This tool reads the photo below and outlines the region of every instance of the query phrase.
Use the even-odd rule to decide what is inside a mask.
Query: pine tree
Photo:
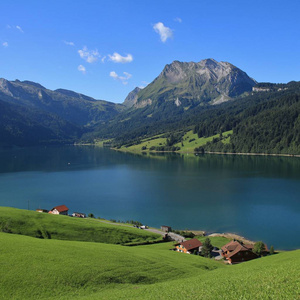
[[[211,257],[211,252],[213,248],[213,245],[212,247],[211,242],[209,238],[206,238],[203,244],[201,251],[201,255],[205,257]]]

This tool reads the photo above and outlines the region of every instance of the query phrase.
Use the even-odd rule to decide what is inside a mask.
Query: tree
[[[211,257],[211,252],[213,248],[213,245],[212,247],[211,242],[209,238],[206,238],[203,244],[201,251],[201,255],[205,257]]]
[[[270,247],[270,253],[269,251],[270,255],[273,255],[275,253],[273,245]]]
[[[265,244],[261,241],[257,242],[254,245],[253,252],[259,256],[261,256],[263,252],[264,250],[265,252]]]
[[[94,214],[93,213],[89,213],[88,216],[90,218],[95,218]]]

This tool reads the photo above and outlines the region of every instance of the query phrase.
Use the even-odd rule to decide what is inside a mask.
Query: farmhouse
[[[239,263],[244,261],[248,261],[254,259],[258,257],[255,253],[252,252],[253,248],[253,245],[247,244],[243,244],[237,241],[232,241],[222,247],[222,256],[231,264]]]
[[[57,214],[64,215],[68,215],[68,211],[69,209],[64,205],[59,205],[61,206],[57,206],[53,208],[48,212],[51,214]]]
[[[201,251],[202,245],[202,244],[198,239],[194,238],[193,239],[182,242],[178,244],[177,245],[176,247],[177,251],[190,254],[194,252],[195,251],[199,253]]]

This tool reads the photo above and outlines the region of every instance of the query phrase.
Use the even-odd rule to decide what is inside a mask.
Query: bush
[[[259,256],[263,255],[262,254],[265,250],[265,244],[261,241],[257,242],[254,245],[253,252]]]

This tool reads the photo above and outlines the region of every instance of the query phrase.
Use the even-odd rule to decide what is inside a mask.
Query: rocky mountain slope
[[[142,89],[138,87],[137,87],[132,91],[131,91],[125,99],[123,103],[127,108],[129,108],[135,105],[137,101],[138,97],[138,94]]]
[[[172,102],[176,107],[183,106],[186,110],[191,106],[202,104],[218,104],[232,99],[246,92],[250,92],[257,82],[240,69],[227,62],[218,62],[213,59],[205,59],[197,63],[193,62],[183,62],[175,61],[165,67],[158,77],[145,88],[139,91],[135,89],[128,97],[134,96],[134,100],[129,102],[126,97],[126,102],[127,106],[133,106],[136,108],[141,108],[163,102]]]

